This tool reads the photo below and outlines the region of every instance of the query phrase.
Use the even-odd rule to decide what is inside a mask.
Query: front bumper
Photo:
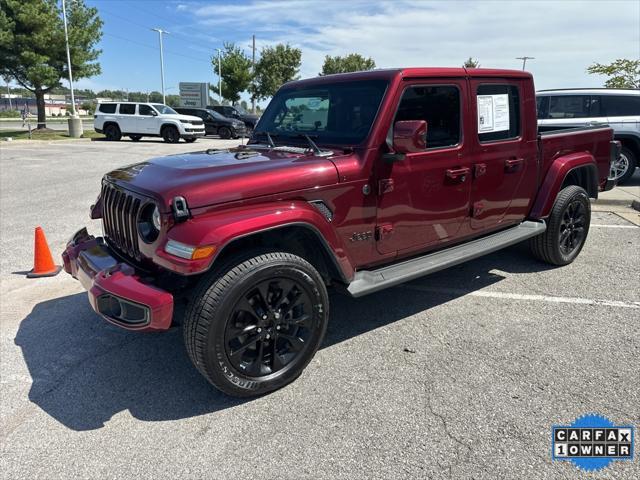
[[[84,227],[72,237],[62,255],[65,271],[78,280],[88,292],[89,302],[96,312],[111,323],[129,330],[144,331],[152,331],[167,330],[171,324],[173,313],[173,295],[152,285],[145,283],[136,275],[133,267],[126,263],[119,262],[101,237],[95,238]]]

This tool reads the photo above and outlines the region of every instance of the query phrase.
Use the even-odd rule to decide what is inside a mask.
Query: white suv
[[[107,140],[118,141],[123,135],[128,136],[134,141],[138,141],[144,136],[160,136],[168,143],[178,143],[181,137],[190,143],[205,135],[205,127],[201,118],[193,116],[179,114],[171,108],[163,104],[124,102],[106,102],[99,104],[94,119],[94,128],[96,132],[105,134]]]
[[[567,128],[590,126],[609,125],[614,131],[614,138],[622,143],[621,155],[612,167],[612,176],[616,178],[618,184],[624,183],[633,175],[636,167],[640,167],[640,89],[609,89],[599,88],[592,89],[543,90],[536,93],[537,101],[538,124],[542,127]]]

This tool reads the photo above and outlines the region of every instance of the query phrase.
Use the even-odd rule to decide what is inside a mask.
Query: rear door
[[[137,133],[136,108],[136,103],[120,103],[118,109],[118,121],[119,127],[122,133]]]
[[[467,82],[465,78],[413,80],[406,83],[396,99],[397,112],[393,123],[403,120],[425,120],[427,124],[427,148],[423,151],[407,154],[403,160],[390,163],[379,157],[376,167],[378,182],[377,247],[380,253],[419,251],[456,238],[462,224],[468,220],[469,198],[471,182],[469,144],[463,135],[470,127]]]
[[[501,228],[500,226],[521,221],[525,215],[536,183],[537,167],[537,146],[535,134],[528,134],[533,138],[526,138],[524,124],[525,119],[529,118],[535,123],[534,98],[527,104],[531,117],[524,116],[523,95],[533,95],[533,91],[523,90],[528,84],[518,79],[480,78],[472,78],[470,82],[472,97],[473,116],[476,120],[469,140],[473,145],[473,184],[471,194],[471,227],[476,230]]]

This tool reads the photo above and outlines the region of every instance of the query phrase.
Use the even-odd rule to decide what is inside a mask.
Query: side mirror
[[[384,159],[390,162],[404,160],[405,154],[424,151],[427,145],[426,139],[427,135],[427,122],[423,120],[408,120],[406,121],[399,121],[394,124],[392,142],[387,141],[389,147],[391,152],[384,155]]]
[[[151,110],[151,116],[158,116],[158,114],[155,110]]]

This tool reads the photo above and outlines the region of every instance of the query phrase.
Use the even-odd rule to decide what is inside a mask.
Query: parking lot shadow
[[[239,400],[223,395],[205,381],[191,364],[184,347],[180,327],[163,333],[147,334],[124,331],[101,320],[90,308],[85,293],[80,293],[38,303],[21,323],[15,341],[21,349],[32,379],[29,399],[58,421],[73,430],[87,430],[100,428],[115,414],[128,409],[135,418],[146,421],[159,421],[181,419],[209,413],[232,407],[248,400]],[[408,289],[391,289],[357,299],[335,293],[331,295],[331,320],[323,348],[332,345],[444,303],[463,294],[498,282],[505,277],[489,271],[493,268],[507,271],[516,266],[516,270],[545,269],[543,265],[512,251],[507,251],[420,280],[445,288],[455,289],[455,293],[430,294]],[[472,279],[461,283],[461,278]]]

